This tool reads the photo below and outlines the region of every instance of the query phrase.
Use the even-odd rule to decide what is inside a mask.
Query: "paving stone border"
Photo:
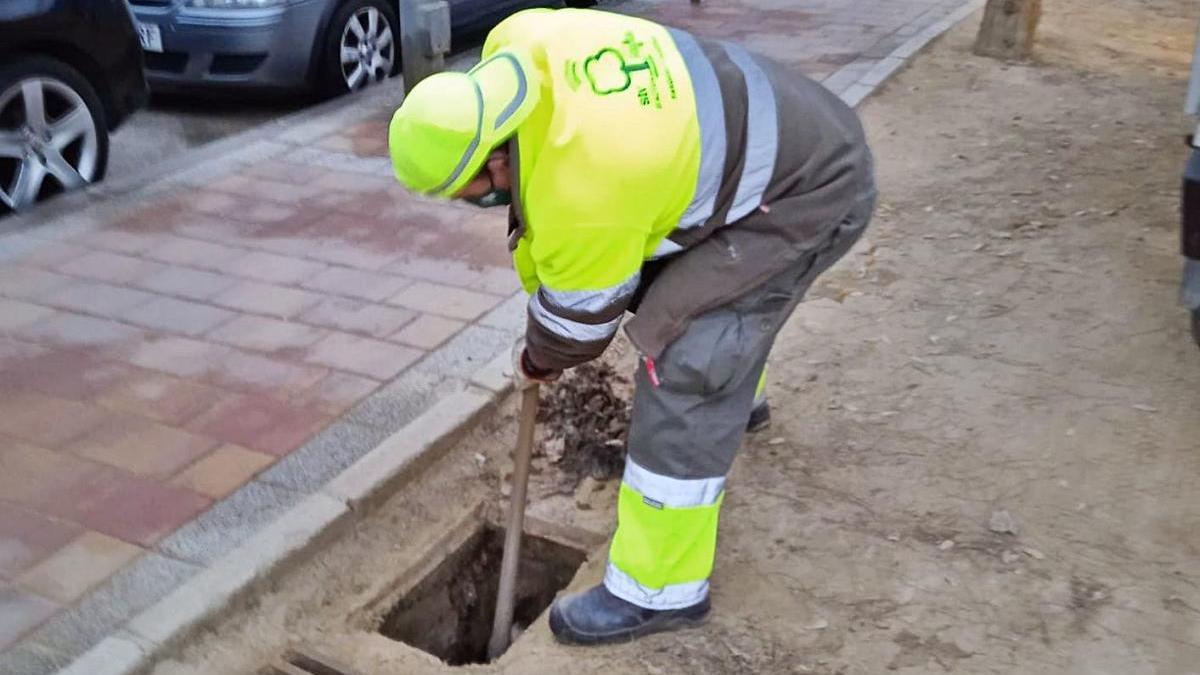
[[[518,292],[380,391],[367,398],[301,448],[159,544],[155,549],[106,582],[71,610],[51,620],[0,657],[0,670],[16,674],[58,671],[67,675],[133,675],[149,667],[159,656],[298,556],[323,542],[448,445],[509,392],[508,347],[523,327],[523,298]],[[194,184],[278,154],[398,104],[399,86],[387,86],[361,95],[324,104],[215,143],[159,165],[143,175],[66,196],[23,215],[0,223],[0,235],[36,226],[66,235],[96,228],[102,213],[125,207],[133,200]],[[934,23],[901,28],[905,41],[881,58],[864,57],[838,68],[823,83],[856,107],[934,39],[982,7],[986,0],[969,0]],[[338,167],[387,175],[387,166]],[[64,654],[77,656],[67,665]],[[80,655],[80,645],[92,647]]]

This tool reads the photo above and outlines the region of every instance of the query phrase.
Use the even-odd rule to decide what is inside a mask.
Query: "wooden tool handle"
[[[494,660],[509,647],[514,608],[514,598],[520,554],[529,473],[539,397],[539,386],[535,384],[524,390],[514,460],[513,480],[496,608],[491,638],[488,647],[488,660]]]

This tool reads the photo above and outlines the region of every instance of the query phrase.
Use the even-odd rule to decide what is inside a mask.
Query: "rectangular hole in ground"
[[[485,663],[495,610],[503,548],[504,529],[482,524],[477,531],[389,611],[382,622],[380,633],[391,639],[403,642],[436,656],[453,665]],[[513,623],[522,628],[533,623],[550,604],[558,591],[566,587],[587,556],[583,551],[547,539],[525,534],[522,541]]]

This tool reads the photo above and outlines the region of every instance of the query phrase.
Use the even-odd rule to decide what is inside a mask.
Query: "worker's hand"
[[[553,382],[561,375],[561,371],[540,369],[533,365],[529,359],[525,346],[525,341],[522,337],[514,344],[512,352],[513,384],[517,391],[522,391],[538,384]]]

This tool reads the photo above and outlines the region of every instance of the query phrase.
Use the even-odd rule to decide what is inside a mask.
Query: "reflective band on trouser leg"
[[[754,404],[756,407],[766,401],[765,390],[767,381],[768,367],[765,363],[755,391]]]
[[[605,585],[610,592],[635,605],[654,610],[678,609],[696,604],[706,597],[714,559],[720,507],[723,499],[724,478],[690,480],[676,479],[650,472],[629,459],[618,502],[618,525],[611,547]]]

